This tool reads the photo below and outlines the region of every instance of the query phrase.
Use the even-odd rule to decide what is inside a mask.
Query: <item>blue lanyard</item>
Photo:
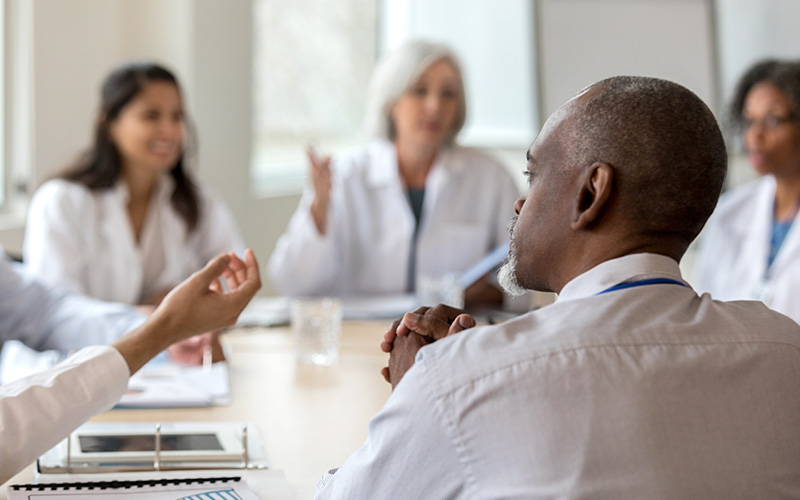
[[[673,279],[665,278],[651,278],[653,279],[648,279],[629,282],[621,283],[599,292],[594,295],[599,295],[614,291],[630,288],[641,286],[660,284],[671,284],[678,285],[689,288],[685,283]]]

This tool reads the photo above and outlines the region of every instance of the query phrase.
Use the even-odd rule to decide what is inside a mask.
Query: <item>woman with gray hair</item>
[[[513,214],[513,204],[520,194],[509,174],[498,162],[475,150],[460,147],[454,142],[466,119],[466,102],[461,70],[454,54],[444,45],[411,40],[378,64],[371,82],[367,122],[373,141],[365,147],[334,157],[319,157],[309,149],[312,181],[270,259],[269,270],[273,282],[281,292],[291,295],[329,295],[344,296],[414,292],[417,276],[441,277],[447,274],[459,275],[497,246],[509,241],[504,227]],[[501,303],[504,297],[491,278],[484,277],[466,290],[465,303]]]

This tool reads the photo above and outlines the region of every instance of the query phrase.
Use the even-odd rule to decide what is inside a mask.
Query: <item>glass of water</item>
[[[340,300],[333,298],[299,298],[291,301],[291,323],[296,343],[296,354],[298,361],[304,363],[329,366],[335,364],[338,360],[338,353],[341,334],[342,312],[342,305]]]

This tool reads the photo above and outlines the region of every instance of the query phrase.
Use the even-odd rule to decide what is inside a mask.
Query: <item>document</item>
[[[149,362],[144,368],[131,377],[127,391],[115,408],[157,408],[202,407],[230,404],[230,389],[228,365],[223,361],[212,364],[208,367],[181,364],[170,361]]]

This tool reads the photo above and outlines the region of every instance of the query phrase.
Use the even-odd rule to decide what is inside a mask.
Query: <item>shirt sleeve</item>
[[[142,323],[145,318],[130,307],[122,304],[105,302],[77,294],[55,291],[47,288],[37,281],[20,266],[15,266],[5,261],[0,261],[0,340],[18,340],[30,347],[39,350],[54,349],[64,352],[90,345],[110,343]]]
[[[368,440],[337,470],[327,472],[325,484],[318,487],[316,499],[323,500],[365,498],[457,498],[464,495],[465,486],[454,443],[445,430],[449,416],[442,410],[441,403],[431,397],[428,388],[432,374],[418,363],[407,372],[390,397],[385,406],[370,422]]]
[[[80,240],[87,230],[87,222],[82,216],[88,202],[79,186],[72,186],[66,181],[54,180],[45,183],[36,191],[29,204],[23,250],[23,259],[28,270],[46,285],[77,293],[86,293],[87,288],[84,275],[85,267],[85,242]]]
[[[112,347],[93,347],[82,350],[55,367],[0,387],[0,483],[5,482],[92,416],[113,406],[125,392],[129,375],[128,367],[120,353]]]
[[[336,219],[338,210],[334,199],[344,194],[340,191],[331,193],[331,205],[329,209],[326,233],[322,236],[317,229],[310,210],[314,195],[313,189],[309,188],[305,192],[283,235],[279,239],[269,261],[268,268],[271,280],[278,290],[285,295],[317,295],[334,292],[336,278],[341,265],[336,258]],[[336,182],[331,189],[336,190]]]

